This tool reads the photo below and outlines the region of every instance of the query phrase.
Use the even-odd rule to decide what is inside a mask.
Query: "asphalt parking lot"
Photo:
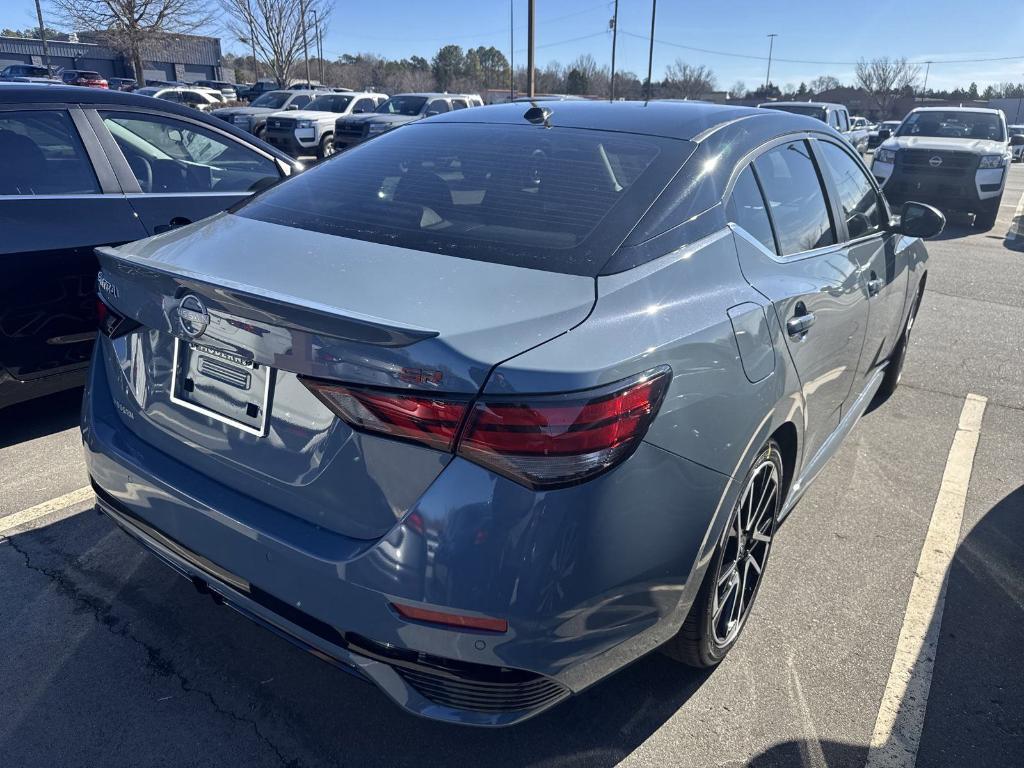
[[[1024,165],[1014,166],[996,228],[980,234],[957,218],[930,246],[930,273],[902,386],[891,401],[867,414],[782,528],[755,612],[736,650],[712,673],[693,672],[654,654],[531,722],[503,731],[468,730],[418,720],[397,709],[376,689],[326,665],[205,598],[90,509],[77,429],[79,393],[69,393],[0,411],[0,764],[11,766],[326,766],[330,765],[703,766],[824,766],[907,765],[905,744],[916,750],[918,766],[1013,766],[1024,753],[1024,556],[1024,278]],[[956,453],[961,432],[977,442],[968,483],[950,482],[946,490],[965,499],[944,593],[907,604],[921,566],[934,554],[924,541],[941,501],[940,484]],[[901,686],[892,664],[906,627],[924,615],[926,640],[910,661],[907,715],[868,758],[881,706]],[[979,430],[964,427],[968,394],[986,398]]]

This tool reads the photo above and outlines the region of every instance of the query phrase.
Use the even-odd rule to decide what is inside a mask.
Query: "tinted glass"
[[[253,192],[264,188],[280,179],[279,170],[273,161],[242,145],[213,132],[186,122],[163,116],[122,113],[101,113],[104,122],[127,160],[143,191],[148,193],[199,192]]]
[[[71,119],[66,111],[0,112],[0,195],[87,194],[100,192],[99,185],[85,150]]]
[[[465,109],[469,106],[466,101],[462,99],[452,99],[452,106],[453,110]]]
[[[271,91],[260,96],[252,102],[250,106],[264,108],[281,109],[288,100],[290,93],[283,91]]]
[[[385,114],[400,114],[410,116],[418,115],[427,101],[427,97],[417,96],[397,96],[387,100],[378,107],[376,111]]]
[[[429,104],[427,112],[431,113],[440,114],[450,111],[448,103],[444,100],[435,100]]]
[[[834,144],[822,141],[817,145],[820,149],[830,176],[835,186],[846,223],[849,237],[853,239],[880,231],[885,217],[884,209],[878,194],[866,174],[852,157],[845,151]]]
[[[1006,141],[1002,122],[997,114],[988,113],[936,110],[934,111],[913,112],[907,116],[896,135],[901,136],[917,136],[940,137]]]
[[[352,96],[340,96],[328,95],[317,97],[310,102],[307,108],[312,111],[319,111],[339,113],[344,112],[348,105],[352,100]]]
[[[369,98],[362,98],[357,101],[352,110],[354,114],[359,114],[371,112],[375,109],[375,104],[373,100]]]
[[[755,160],[755,167],[770,208],[782,254],[788,255],[834,244],[835,240],[822,187],[806,142],[794,141],[769,151]]]
[[[771,252],[776,252],[776,247],[763,197],[750,167],[747,166],[738,177],[732,193],[726,205],[726,214],[728,221],[741,227],[766,247]]]
[[[461,257],[581,274],[596,274],[669,177],[691,145],[660,138],[574,129],[538,130],[530,126],[425,123],[389,133],[314,168],[252,200],[238,213],[250,218],[357,239]]]
[[[784,111],[813,117],[824,122],[826,121],[826,112],[823,108],[809,105],[805,106],[801,105],[789,105],[779,106],[778,105],[761,105],[761,108],[771,109],[779,111]]]

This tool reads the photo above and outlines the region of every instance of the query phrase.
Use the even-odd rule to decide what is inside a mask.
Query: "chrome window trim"
[[[781,264],[786,264],[833,253],[843,250],[845,244],[835,244],[816,249],[801,252],[787,256],[781,256],[769,250],[756,238],[739,225],[733,222],[728,222],[726,226],[735,233],[740,235],[754,246],[763,254],[775,262]]]

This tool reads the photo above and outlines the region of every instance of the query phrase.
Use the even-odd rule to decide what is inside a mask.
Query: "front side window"
[[[427,109],[427,114],[441,114],[450,111],[448,103],[445,100],[439,99],[430,103]]]
[[[453,110],[458,110],[468,108],[469,105],[467,103],[464,99],[452,99],[452,106]]]
[[[317,111],[337,113],[343,113],[346,109],[352,100],[352,96],[334,95],[318,96],[309,103],[308,108],[311,111]]]
[[[414,116],[419,115],[428,98],[421,96],[399,96],[388,99],[378,107],[376,111],[383,114],[399,114],[409,116]]]
[[[237,213],[248,218],[349,238],[477,260],[594,276],[656,196],[693,145],[657,137],[565,128],[539,132],[530,126],[424,123],[387,134],[308,171],[252,200]]]
[[[143,191],[147,193],[208,192],[255,192],[279,180],[281,175],[275,163],[256,151],[201,127],[165,116],[103,112],[102,119],[127,160]]]
[[[266,108],[278,110],[283,109],[291,94],[285,91],[272,91],[263,94],[250,103],[250,107]]]
[[[747,166],[738,177],[726,206],[726,215],[729,221],[742,228],[772,252],[776,253],[776,247],[769,218],[762,195],[750,166]]]
[[[352,114],[362,114],[374,111],[375,107],[375,102],[369,98],[360,98],[353,107]]]
[[[806,141],[793,141],[771,150],[756,159],[754,165],[770,209],[782,255],[789,255],[827,246],[836,243],[822,186]]]
[[[882,228],[885,216],[882,201],[866,174],[852,157],[837,145],[823,141],[818,143],[825,166],[834,183],[846,223],[849,238],[854,239],[879,232]]]
[[[97,194],[101,191],[86,150],[68,113],[62,110],[41,111],[0,112],[0,195],[50,195]]]
[[[296,109],[302,109],[306,107],[311,101],[311,97],[307,95],[298,95],[290,102],[289,107],[293,107]]]

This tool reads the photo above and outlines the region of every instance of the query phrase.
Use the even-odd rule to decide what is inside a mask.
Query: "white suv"
[[[919,108],[910,112],[893,135],[887,137],[888,131],[880,131],[882,142],[875,152],[872,171],[890,202],[894,207],[909,199],[932,203],[944,211],[954,210],[975,213],[974,227],[987,231],[994,226],[1005,187],[1012,146],[1024,143],[1024,137],[1009,136],[1004,114],[995,109],[942,107],[938,108]]]
[[[386,94],[362,92],[321,93],[303,109],[273,113],[268,116],[263,139],[296,158],[315,155],[319,160],[334,154],[333,137],[336,119],[343,116],[371,113],[388,98]]]

